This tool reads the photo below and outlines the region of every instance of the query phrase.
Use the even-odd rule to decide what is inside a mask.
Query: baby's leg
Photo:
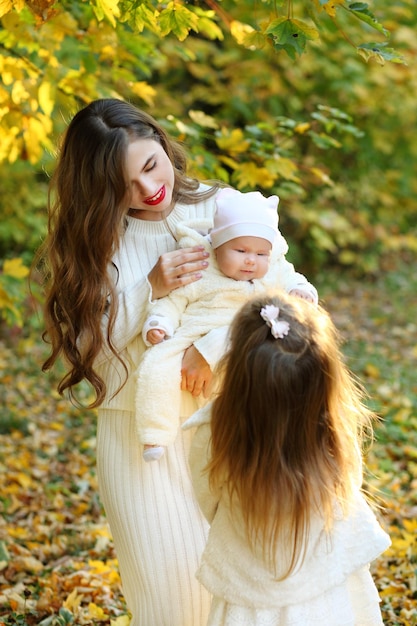
[[[149,462],[160,459],[163,455],[165,451],[164,447],[156,444],[144,444],[143,457],[144,461]]]

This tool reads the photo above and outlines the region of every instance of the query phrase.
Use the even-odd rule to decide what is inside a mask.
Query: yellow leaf
[[[231,153],[242,153],[247,151],[249,147],[249,141],[244,139],[243,133],[241,129],[233,129],[231,132],[223,127],[221,136],[216,138],[216,142],[219,148],[223,150],[227,151]]]
[[[236,170],[239,166],[238,162],[233,159],[232,158],[227,156],[221,155],[219,158],[219,160],[232,170]]]
[[[296,133],[303,134],[309,130],[311,126],[310,123],[306,122],[302,123],[300,123],[295,126],[294,130]]]
[[[105,562],[98,560],[91,560],[90,558],[89,562],[89,566],[93,569],[95,573],[99,574],[103,574],[108,572],[110,568],[109,567]]]
[[[77,590],[75,587],[73,590],[63,603],[63,607],[67,609],[72,612],[74,612],[74,610],[78,609],[80,605],[83,598],[83,595],[79,595],[77,594]]]
[[[267,168],[263,167],[258,167],[254,162],[248,162],[240,165],[235,174],[239,182],[239,187],[249,187],[253,188],[259,186],[265,188],[271,188],[275,180],[275,179]]]
[[[44,567],[41,561],[36,558],[32,556],[26,556],[22,555],[13,559],[13,564],[15,568],[18,572],[32,572],[37,573],[43,571]]]
[[[409,533],[414,533],[414,541],[417,541],[417,518],[411,519],[409,520],[405,518],[402,521],[402,522],[407,531],[411,532]]]
[[[385,60],[382,55],[375,51],[363,48],[357,48],[357,51],[360,56],[367,62],[371,59],[375,60],[378,64],[382,66],[385,65]]]
[[[2,119],[4,126],[0,128],[0,162],[7,159],[10,162],[14,162],[19,157],[21,150],[20,146],[21,142],[18,137],[20,130],[17,126],[7,126]]]
[[[396,411],[396,412],[393,416],[392,420],[396,423],[400,423],[407,424],[411,416],[413,411],[412,407],[403,407]]]
[[[32,481],[31,477],[26,474],[22,472],[18,472],[14,477],[17,482],[24,488],[29,489],[27,488],[31,487],[33,481]]]
[[[11,0],[0,0],[0,17],[1,17],[10,11],[11,11],[13,5],[12,4]]]
[[[30,95],[24,86],[22,81],[14,81],[11,93],[11,97],[14,104],[19,105],[23,102],[27,101]]]
[[[380,369],[371,363],[367,363],[369,364],[366,364],[364,370],[365,374],[371,378],[376,379],[380,377]]]
[[[279,157],[272,160],[268,160],[265,164],[271,172],[280,177],[295,182],[300,182],[300,178],[296,175],[298,171],[298,168],[295,162],[290,159],[283,157]]]
[[[35,117],[28,117],[26,121],[26,126],[24,134],[24,140],[30,163],[34,164],[41,158],[44,146],[48,146],[52,149],[48,135],[52,129],[51,118],[39,114]]]
[[[129,86],[133,93],[138,96],[150,106],[154,105],[154,99],[156,95],[156,89],[144,81],[138,81]]]
[[[9,12],[14,8],[18,13],[23,9],[25,4],[24,0],[0,0],[0,18],[4,15]]]
[[[120,616],[113,620],[112,618],[110,621],[110,626],[129,626],[131,620],[130,620],[129,616],[125,615],[124,616]]]
[[[53,110],[55,102],[54,95],[55,90],[50,82],[44,81],[40,86],[38,90],[38,96],[39,104],[45,115],[50,116]]]
[[[102,608],[93,603],[89,603],[88,608],[88,617],[92,618],[93,619],[103,620],[107,618],[107,614],[104,612]]]
[[[403,449],[404,455],[415,461],[417,460],[417,450],[414,446],[410,445],[405,445]]]
[[[100,51],[100,59],[103,61],[112,60],[116,58],[117,54],[117,50],[113,45],[109,44],[104,46],[103,46]]]
[[[316,167],[311,167],[313,168],[310,168],[311,173],[322,183],[330,186],[334,186],[334,184],[330,177],[322,170]]]
[[[158,11],[152,8],[148,7],[143,3],[135,7],[134,16],[134,21],[136,30],[140,33],[146,28],[157,34],[160,34],[160,29],[158,21],[159,13]]]
[[[20,279],[21,278],[25,278],[29,273],[30,269],[23,265],[23,260],[20,258],[12,258],[14,259],[5,260],[3,267],[3,274],[11,277]]]
[[[12,306],[13,306],[13,300],[12,300],[4,289],[4,288],[0,286],[0,309],[8,308]]]
[[[391,584],[386,587],[382,589],[381,589],[379,594],[382,598],[388,596],[399,593],[398,592],[398,588],[393,584]]]
[[[340,253],[339,258],[339,259],[341,263],[346,265],[350,265],[354,264],[357,260],[357,254],[354,252],[346,250],[345,250]]]
[[[190,29],[198,32],[198,15],[178,2],[172,1],[167,4],[160,14],[160,27],[162,36],[164,37],[172,32],[180,41],[184,41],[189,34]]]
[[[93,7],[97,17],[100,22],[105,16],[114,28],[116,26],[116,18],[120,16],[120,10],[118,6],[118,0],[95,0]]]
[[[328,0],[322,7],[329,16],[334,17],[336,16],[336,13],[337,5],[343,5],[345,1],[346,0]]]
[[[221,40],[225,39],[222,31],[213,20],[215,19],[215,11],[206,11],[204,16],[199,17],[198,28],[200,33],[204,34],[208,39],[214,40],[216,39]]]
[[[213,117],[206,114],[202,111],[198,110],[190,110],[189,113],[190,118],[196,123],[203,127],[211,128],[213,129],[217,129],[218,125],[216,121]]]
[[[9,527],[8,530],[8,534],[17,539],[22,540],[26,539],[28,536],[28,532],[26,528],[13,527]]]
[[[239,45],[244,45],[246,36],[254,32],[254,28],[249,25],[235,20],[231,22],[230,31],[232,35]]]

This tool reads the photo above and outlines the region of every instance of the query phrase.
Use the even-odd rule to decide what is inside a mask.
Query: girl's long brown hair
[[[137,139],[154,139],[162,145],[174,168],[174,185],[173,200],[190,204],[215,192],[214,187],[203,193],[198,193],[199,181],[186,177],[186,156],[183,148],[169,137],[161,126],[149,115],[126,102],[113,98],[94,101],[74,115],[64,136],[57,167],[50,184],[48,234],[45,243],[38,255],[38,266],[46,277],[45,326],[44,338],[51,343],[51,354],[42,366],[44,371],[50,369],[61,355],[69,368],[57,387],[61,394],[67,389],[74,400],[74,387],[85,378],[92,386],[97,397],[90,407],[101,405],[106,393],[105,383],[94,369],[94,360],[104,345],[123,363],[111,340],[112,331],[117,313],[114,294],[114,282],[109,273],[113,256],[119,245],[129,205],[127,174],[125,170],[127,149],[130,142]],[[109,319],[107,336],[102,336],[101,319],[106,310]]]
[[[321,513],[329,529],[333,520],[335,502],[339,502],[343,510],[361,478],[361,446],[365,430],[371,427],[371,414],[362,402],[362,390],[344,364],[338,346],[336,330],[328,314],[322,309],[295,298],[277,295],[253,300],[245,305],[235,318],[232,326],[230,348],[221,365],[222,386],[213,404],[211,428],[212,432],[212,457],[207,469],[212,487],[226,486],[232,509],[237,503],[242,515],[251,547],[261,545],[264,556],[272,568],[276,564],[275,551],[278,540],[289,536],[292,543],[292,557],[284,577],[290,574],[303,557],[303,547],[313,513]],[[259,312],[267,303],[279,306],[279,319],[288,321],[290,328],[287,336],[276,340]]]

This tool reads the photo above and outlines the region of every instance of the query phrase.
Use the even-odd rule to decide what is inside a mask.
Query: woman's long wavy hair
[[[328,314],[321,308],[285,295],[256,298],[244,305],[232,324],[229,349],[220,366],[222,385],[213,405],[211,427],[212,457],[207,469],[212,487],[226,486],[233,513],[236,502],[243,517],[248,539],[253,549],[260,544],[264,557],[272,568],[276,565],[276,547],[279,539],[292,542],[292,557],[282,579],[289,575],[304,556],[303,548],[313,514],[323,515],[328,529],[332,524],[336,501],[345,511],[351,495],[361,481],[361,451],[365,433],[371,435],[372,413],[364,406],[362,389],[344,364],[339,350],[336,330]],[[287,336],[275,340],[269,327],[261,317],[260,311],[267,303],[279,307],[279,319],[288,321],[290,328]]]
[[[45,326],[44,339],[51,343],[51,354],[42,366],[44,371],[50,369],[61,355],[68,366],[66,374],[58,385],[59,392],[69,391],[70,397],[76,402],[74,387],[85,378],[92,386],[96,396],[90,407],[99,406],[106,395],[106,385],[94,369],[94,360],[105,345],[123,364],[122,359],[112,344],[111,336],[117,311],[113,280],[109,270],[125,226],[125,218],[129,205],[128,180],[126,170],[126,156],[129,143],[138,139],[152,139],[159,142],[169,157],[174,170],[173,202],[192,203],[214,192],[214,188],[198,193],[199,182],[186,176],[186,154],[182,147],[170,138],[157,121],[131,104],[117,99],[101,99],[91,103],[76,114],[70,123],[64,136],[57,166],[50,184],[48,234],[45,243],[38,255],[38,265],[46,279]],[[101,319],[106,310],[109,319],[107,336],[102,336]]]

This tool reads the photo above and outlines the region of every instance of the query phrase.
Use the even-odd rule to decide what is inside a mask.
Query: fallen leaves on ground
[[[91,411],[78,412],[51,389],[51,380],[38,372],[43,353],[41,347],[22,341],[17,349],[4,348],[0,359],[2,406],[7,407],[0,423],[7,432],[0,436],[0,591],[0,625],[18,624],[46,626],[72,624],[110,624],[114,626],[128,626],[129,620],[122,594],[113,544],[98,496],[95,472],[95,413]]]
[[[95,624],[102,626],[128,626],[129,619],[122,592],[113,544],[98,495],[95,471],[95,412],[75,410],[53,390],[54,379],[40,373],[40,364],[45,353],[42,346],[29,338],[2,341],[0,356],[0,389],[3,406],[0,423],[0,625],[55,626]],[[381,596],[384,624],[391,626],[412,626],[417,624],[417,386],[416,378],[417,332],[414,303],[417,284],[404,267],[368,281],[326,275],[319,285],[325,307],[329,310],[344,340],[343,349],[351,368],[365,384],[370,396],[370,402],[382,419],[375,427],[376,440],[367,458],[367,487],[380,503],[379,517],[392,538],[392,547],[373,564],[373,573]]]
[[[332,279],[332,285],[323,276],[324,305],[329,311],[343,338],[342,348],[350,368],[359,378],[369,395],[368,402],[381,420],[374,426],[375,440],[366,458],[366,487],[379,505],[378,514],[381,522],[391,537],[392,545],[373,565],[372,570],[380,593],[383,618],[386,626],[415,626],[417,622],[417,352],[417,329],[416,306],[417,278],[409,271],[417,262],[414,258],[410,264],[406,264],[375,277],[354,281],[342,274]]]

